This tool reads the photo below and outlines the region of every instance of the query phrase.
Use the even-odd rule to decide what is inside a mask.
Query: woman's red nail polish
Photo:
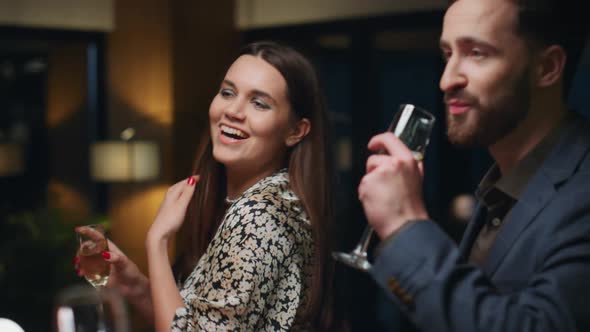
[[[187,181],[187,183],[191,186],[195,184],[195,178],[194,176],[190,176]]]
[[[102,252],[102,255],[104,259],[110,259],[111,256],[110,253],[105,251],[106,252]]]
[[[79,262],[79,260],[80,260],[78,256],[76,256],[74,260],[74,262],[75,264]]]

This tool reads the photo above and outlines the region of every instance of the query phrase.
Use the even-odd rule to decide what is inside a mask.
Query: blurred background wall
[[[311,58],[320,73],[328,101],[331,121],[333,156],[336,167],[337,226],[334,235],[338,250],[349,250],[355,245],[366,222],[356,196],[356,187],[365,167],[367,141],[372,135],[386,128],[399,103],[412,102],[431,110],[439,119],[426,157],[425,194],[429,212],[452,237],[459,240],[465,223],[452,209],[456,198],[471,193],[491,160],[485,151],[453,149],[445,138],[443,107],[438,81],[442,68],[438,45],[445,0],[390,1],[326,0],[322,1],[252,0],[221,0],[213,2],[181,0],[28,0],[19,2],[0,0],[0,299],[0,317],[11,317],[29,331],[47,331],[50,324],[52,302],[59,289],[80,282],[73,269],[74,245],[73,226],[93,222],[108,222],[111,238],[145,272],[147,268],[143,240],[168,186],[190,175],[197,141],[206,121],[208,106],[228,65],[241,45],[258,39],[272,39],[291,44]],[[353,331],[403,331],[408,325],[365,274],[337,265],[335,280],[339,308]],[[159,171],[155,178],[139,181],[106,182],[90,176],[92,145],[99,141],[116,140],[127,127],[135,129],[134,139],[157,144]],[[588,55],[584,56],[571,97],[571,104],[582,110],[590,110],[584,89],[590,79]],[[1,151],[8,146],[18,148],[20,159]],[[134,316],[134,330],[144,330],[144,324]]]

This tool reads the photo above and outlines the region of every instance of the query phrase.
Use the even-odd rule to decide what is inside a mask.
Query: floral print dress
[[[314,248],[309,219],[297,197],[290,188],[286,169],[263,179],[247,190],[229,207],[217,232],[195,268],[185,282],[180,292],[186,307],[177,308],[172,324],[172,331],[300,331],[309,329],[309,322],[305,321],[301,314],[307,302],[311,276],[310,272]]]

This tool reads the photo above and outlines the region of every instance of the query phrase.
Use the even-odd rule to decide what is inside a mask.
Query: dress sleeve
[[[186,307],[178,309],[172,325],[172,331],[215,331],[224,330],[253,331],[265,310],[268,301],[278,301],[275,287],[279,282],[281,267],[286,259],[291,259],[290,255],[296,240],[294,231],[285,221],[288,217],[287,213],[279,209],[270,202],[251,199],[229,213],[220,230],[210,244],[207,260],[210,267],[204,274],[198,286],[185,300]],[[273,321],[274,330],[287,330],[291,322],[287,321]],[[298,289],[293,291],[298,294]]]

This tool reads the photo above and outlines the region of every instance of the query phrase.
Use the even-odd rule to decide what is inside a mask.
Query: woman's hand
[[[112,288],[116,289],[141,313],[143,317],[153,323],[153,305],[151,297],[149,279],[139,269],[136,264],[127,257],[114,243],[108,240],[109,251],[103,252],[103,258],[111,264],[111,270],[108,282],[106,286]]]
[[[102,253],[104,259],[111,264],[111,270],[107,286],[108,287],[116,288],[124,297],[135,297],[140,296],[147,292],[149,296],[149,289],[143,289],[143,285],[149,287],[147,278],[139,269],[136,264],[127,257],[114,243],[109,240],[108,242],[109,250]]]
[[[199,181],[199,175],[190,177],[186,180],[181,181],[170,187],[160,207],[157,215],[153,223],[148,232],[148,237],[147,242],[158,242],[163,240],[167,240],[178,231],[184,220],[187,208],[195,189],[195,184]]]
[[[109,251],[102,252],[102,258],[110,264],[110,270],[109,279],[106,287],[115,289],[147,319],[153,322],[153,306],[151,298],[149,280],[139,269],[136,264],[127,257],[112,241],[108,240],[108,245]],[[84,276],[85,272],[79,265],[79,256],[75,256],[75,268],[78,272],[78,276]]]
[[[149,272],[151,283],[151,292],[154,305],[154,320],[156,331],[170,331],[170,325],[177,309],[185,305],[177,287],[169,261],[167,249],[170,236],[176,233],[183,223],[187,208],[195,189],[195,185],[200,176],[190,176],[187,181],[178,182],[169,189],[161,205],[155,220],[147,234],[146,244]]]

